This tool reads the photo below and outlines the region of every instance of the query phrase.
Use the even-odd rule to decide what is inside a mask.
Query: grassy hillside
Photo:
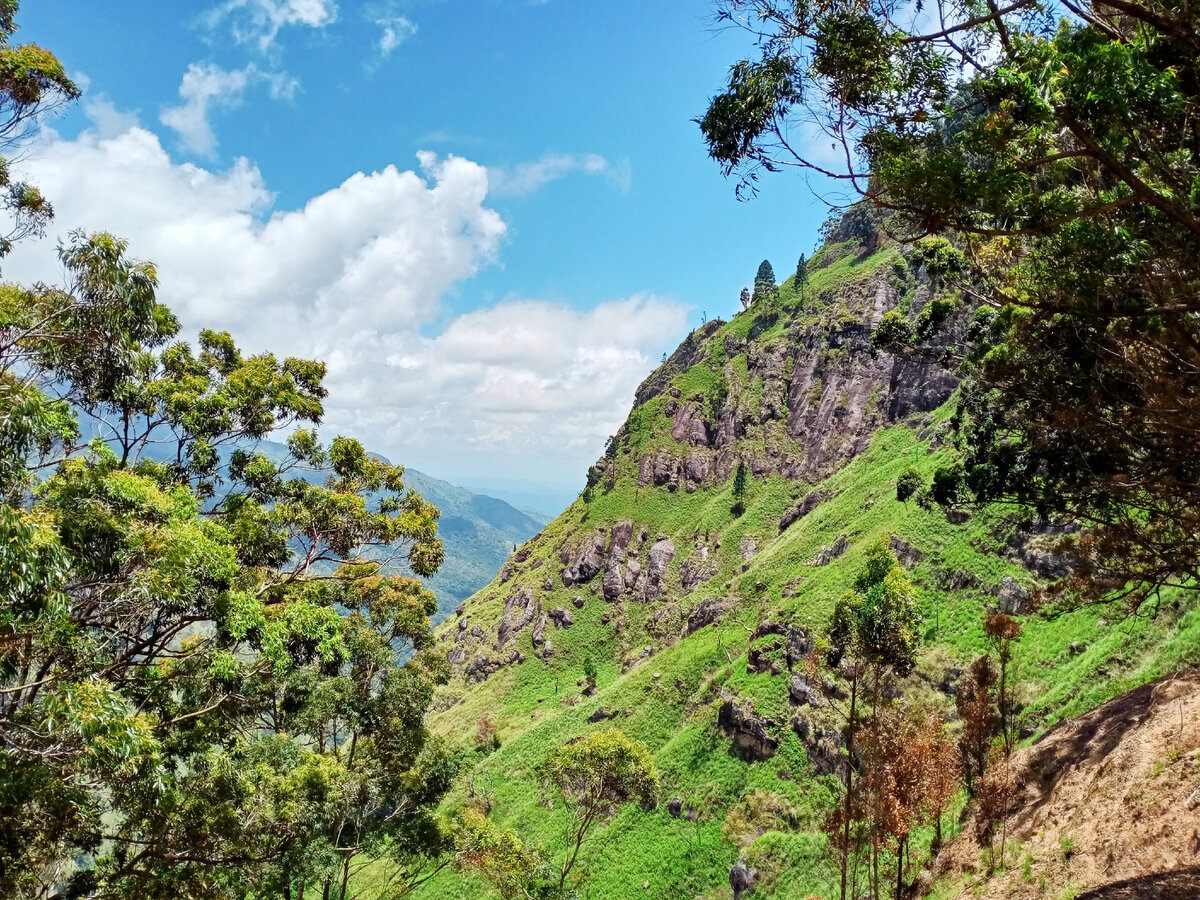
[[[831,778],[817,773],[838,726],[828,706],[797,705],[791,695],[789,640],[809,639],[823,628],[833,601],[850,586],[869,545],[887,534],[917,587],[925,619],[920,666],[904,685],[905,701],[936,705],[953,718],[953,686],[964,664],[983,651],[982,613],[997,604],[1019,612],[1041,576],[1061,568],[1054,530],[1011,519],[1001,510],[948,514],[896,500],[896,478],[912,467],[927,477],[945,459],[955,382],[948,361],[962,323],[953,323],[920,361],[870,353],[868,335],[885,312],[898,308],[916,322],[929,302],[929,289],[894,246],[868,249],[834,231],[801,291],[789,282],[727,323],[717,321],[694,333],[638,390],[636,406],[603,460],[590,501],[578,500],[518,551],[438,632],[455,674],[435,699],[430,725],[468,754],[471,765],[446,803],[447,812],[469,802],[552,850],[560,838],[565,815],[545,796],[533,773],[550,748],[590,729],[615,725],[651,747],[662,778],[661,802],[655,811],[626,810],[584,849],[583,897],[730,897],[729,869],[740,857],[759,869],[759,894],[783,898],[828,895],[834,874],[819,826],[837,794]],[[1156,621],[1116,622],[1102,608],[1052,619],[1028,615],[1017,655],[1026,735],[1176,668],[1200,662],[1200,614],[1169,606]],[[448,870],[422,888],[421,897],[487,897],[487,886]],[[734,698],[762,729],[756,737],[718,726],[718,709]],[[499,719],[500,749],[486,754],[472,749],[476,723],[485,713]],[[733,474],[740,462],[750,473],[742,515],[734,515]],[[584,660],[590,658],[599,672],[596,694],[584,694]],[[369,869],[360,880],[365,897],[380,873]]]

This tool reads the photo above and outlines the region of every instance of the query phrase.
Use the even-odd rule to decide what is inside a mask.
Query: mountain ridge
[[[983,613],[997,608],[1022,617],[1026,630],[1021,652],[1023,726],[1029,734],[1181,666],[1200,663],[1200,616],[1179,604],[1159,621],[1111,625],[1093,608],[1052,621],[1027,614],[1033,591],[1065,566],[1059,525],[1017,519],[1000,510],[946,511],[896,499],[896,483],[912,469],[927,481],[952,453],[956,350],[972,310],[944,301],[906,247],[837,231],[810,263],[806,285],[790,279],[727,322],[714,320],[692,334],[640,385],[629,417],[594,468],[584,495],[513,554],[490,584],[464,602],[436,634],[454,673],[434,699],[429,726],[466,752],[483,717],[496,721],[501,749],[479,753],[446,802],[446,812],[470,804],[552,848],[563,820],[533,775],[549,747],[611,723],[650,746],[663,779],[662,805],[654,812],[623,811],[585,855],[592,897],[727,896],[730,872],[740,858],[756,869],[768,896],[801,898],[826,892],[834,877],[821,824],[837,792],[828,774],[837,764],[840,727],[817,690],[798,679],[800,660],[821,633],[833,601],[849,589],[870,545],[886,537],[915,584],[924,619],[920,665],[900,687],[906,699],[954,716],[953,694],[968,662],[984,650]],[[872,331],[893,310],[918,327],[936,307],[947,321],[919,357],[901,359],[871,346]],[[489,889],[472,876],[443,874],[417,895],[477,898]],[[743,497],[733,496],[739,463],[749,472]],[[588,663],[597,671],[594,689],[587,682]]]

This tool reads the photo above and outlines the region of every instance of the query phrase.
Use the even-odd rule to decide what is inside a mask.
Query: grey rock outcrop
[[[602,592],[605,599],[610,602],[617,600],[625,589],[625,578],[623,572],[622,565],[624,554],[618,549],[615,554],[610,556],[607,560],[602,584]]]
[[[633,592],[635,600],[646,602],[658,597],[662,592],[662,583],[667,569],[675,554],[675,545],[669,538],[661,537],[647,550],[647,561],[644,567],[639,566],[636,570],[633,582],[630,586]]]
[[[683,465],[681,459],[667,448],[661,448],[653,454],[648,454],[642,457],[639,466],[638,485],[643,486],[651,485],[658,486],[664,486],[673,491],[678,489],[683,473]]]
[[[777,724],[770,719],[760,718],[745,702],[731,699],[722,704],[718,713],[718,725],[731,736],[735,752],[747,759],[764,759],[772,757],[778,748],[779,742],[767,729]]]
[[[542,615],[538,620],[533,629],[531,638],[532,642],[535,647],[545,643],[545,638],[544,636],[547,623],[547,617]]]
[[[512,638],[531,623],[536,615],[540,612],[540,602],[535,602],[530,588],[521,588],[516,594],[506,599],[501,621],[498,628],[496,648],[501,649]]]
[[[751,673],[762,673],[779,674],[785,669],[791,671],[794,666],[800,664],[813,649],[814,643],[806,629],[781,622],[767,622],[759,625],[752,634],[748,655],[747,671]]]
[[[1029,590],[1018,584],[1011,576],[1004,576],[999,586],[992,590],[997,599],[997,607],[999,611],[1008,615],[1015,615],[1023,613],[1030,598]]]
[[[840,534],[833,544],[821,548],[808,565],[818,567],[827,565],[835,559],[845,553],[849,546],[848,538],[844,534]]]
[[[711,425],[704,416],[704,411],[699,404],[690,402],[679,405],[670,430],[671,437],[678,443],[690,444],[692,446],[710,446],[712,442]]]
[[[718,571],[717,565],[709,559],[709,547],[699,547],[688,559],[683,561],[680,566],[680,582],[684,592],[689,592],[702,582],[711,579]]]
[[[603,569],[605,558],[605,548],[608,536],[607,528],[598,528],[580,544],[572,558],[572,563],[561,571],[561,578],[564,586],[569,587],[588,582]]]
[[[818,774],[827,775],[839,772],[843,763],[841,751],[844,743],[840,734],[835,730],[823,728],[803,713],[798,713],[792,722],[793,729],[801,741],[810,762]]]
[[[814,491],[809,493],[801,500],[783,514],[778,525],[781,533],[797,521],[807,515],[828,498],[822,491]]]
[[[719,620],[730,607],[731,603],[727,598],[715,598],[709,597],[701,601],[688,617],[687,622],[687,634],[691,634],[702,628],[712,624]]]
[[[735,900],[739,900],[753,893],[754,884],[758,876],[758,869],[747,866],[745,860],[739,859],[736,865],[730,869],[729,881]]]
[[[907,542],[893,535],[890,540],[890,548],[900,564],[906,569],[910,569],[926,558],[926,554]]]

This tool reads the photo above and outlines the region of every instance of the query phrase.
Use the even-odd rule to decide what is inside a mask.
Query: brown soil
[[[1007,827],[1005,866],[989,873],[971,821],[959,837],[947,844],[937,861],[936,874],[965,879],[960,898],[1003,900],[1074,897],[1078,900],[1198,900],[1200,896],[1200,670],[1175,674],[1122,695],[1080,717],[1059,723],[1031,746],[1013,755],[1021,783]]]

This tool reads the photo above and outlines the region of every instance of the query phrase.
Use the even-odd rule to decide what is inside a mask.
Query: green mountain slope
[[[580,499],[511,557],[491,583],[464,603],[438,633],[455,675],[436,697],[429,724],[452,742],[470,749],[477,721],[486,714],[499,719],[500,749],[475,755],[446,806],[474,805],[553,851],[566,816],[545,794],[533,773],[550,747],[611,723],[650,746],[663,779],[662,801],[654,811],[627,810],[585,847],[586,897],[730,897],[729,871],[740,857],[758,868],[761,895],[798,898],[827,893],[833,876],[820,826],[837,793],[828,772],[837,753],[838,725],[831,710],[793,674],[839,595],[850,587],[868,545],[886,534],[918,589],[925,620],[920,667],[903,685],[905,701],[937,705],[952,719],[954,685],[965,664],[983,650],[982,613],[991,606],[1021,613],[1039,580],[1063,572],[1056,528],[1008,518],[1001,509],[974,515],[930,510],[896,500],[896,479],[912,467],[928,478],[946,456],[955,381],[950,360],[967,312],[956,313],[929,354],[907,361],[869,352],[869,335],[884,313],[897,308],[916,323],[927,312],[930,289],[898,248],[835,231],[809,265],[810,279],[801,291],[789,282],[728,322],[714,321],[694,333],[639,388],[634,409],[602,461],[590,503]],[[1105,622],[1106,610],[1088,609],[1052,620],[1028,615],[1018,655],[1023,727],[1032,732],[1175,668],[1200,662],[1200,615],[1169,604],[1157,621]],[[421,897],[487,897],[487,886],[448,870],[422,888]],[[742,516],[733,514],[733,474],[741,462],[750,472]],[[591,697],[584,687],[585,658],[598,669],[598,690]],[[366,897],[375,874],[362,876]]]

